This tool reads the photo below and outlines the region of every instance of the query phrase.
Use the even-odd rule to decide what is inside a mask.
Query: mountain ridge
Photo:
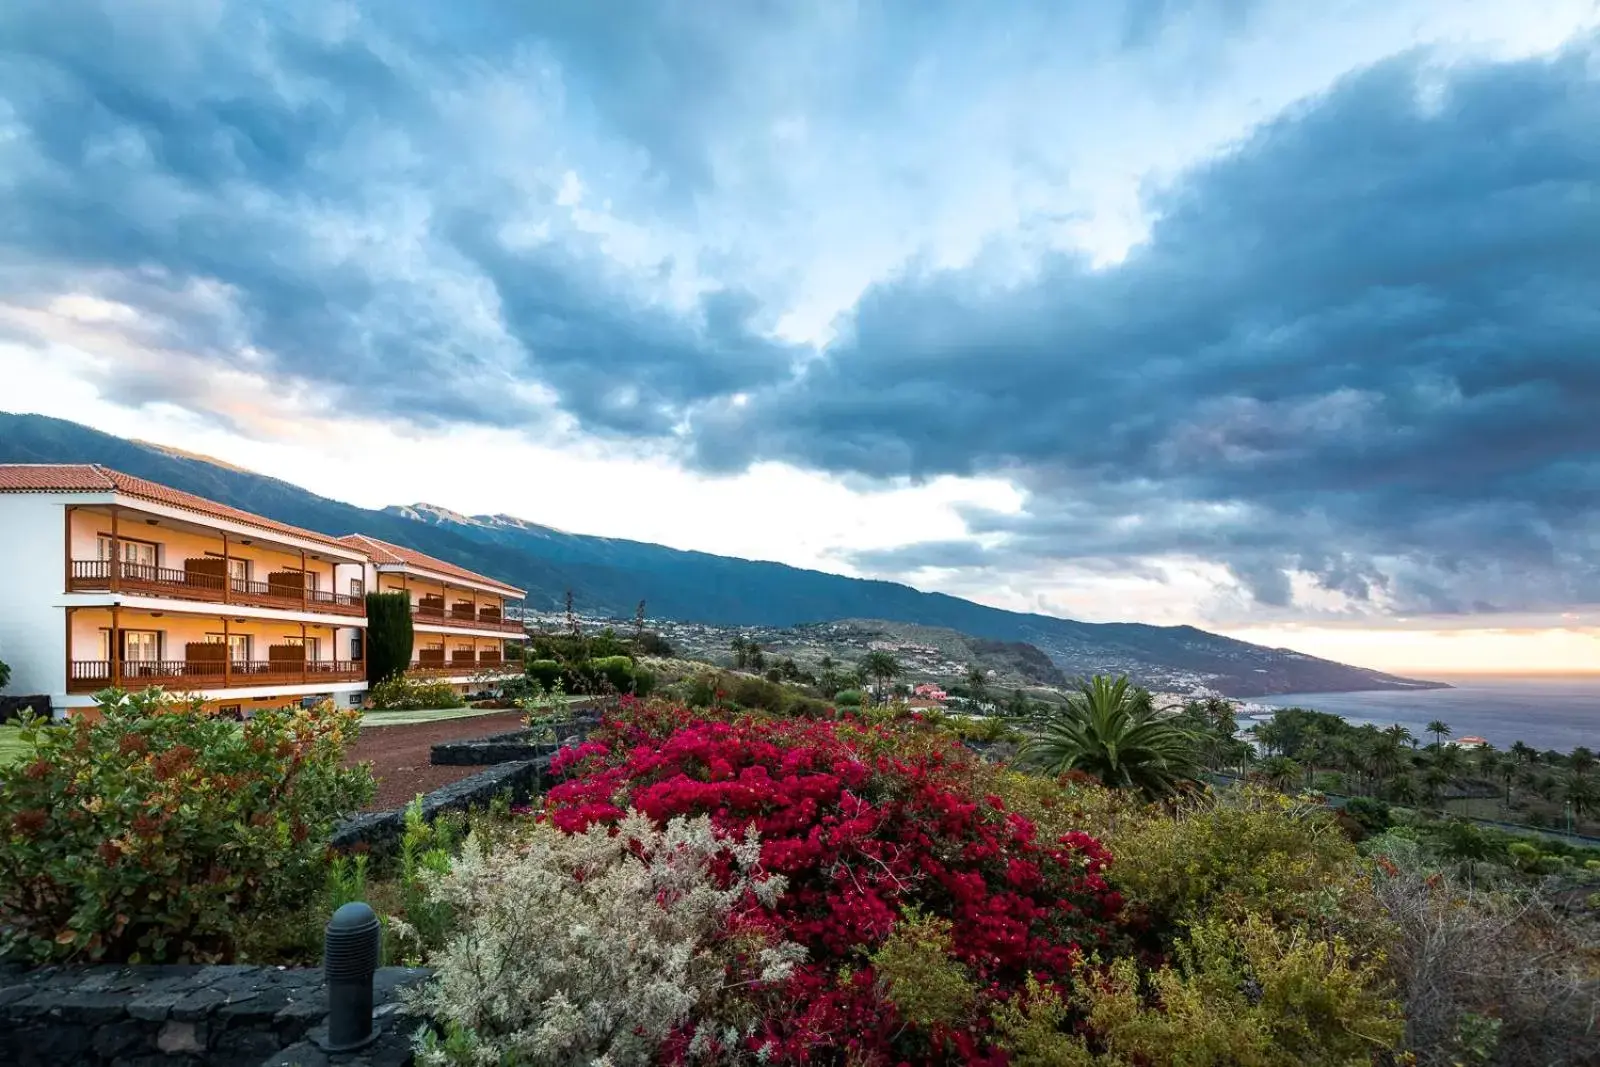
[[[1442,687],[1439,683],[1408,679],[1286,650],[1264,648],[1188,626],[1159,627],[1138,623],[1092,623],[1010,611],[882,580],[851,578],[774,562],[747,560],[623,539],[573,534],[510,515],[470,516],[427,503],[370,510],[316,495],[291,483],[178,449],[122,439],[75,423],[43,416],[0,413],[0,462],[99,463],[282,521],[336,535],[359,531],[446,559],[527,589],[529,608],[552,611],[571,589],[584,613],[628,617],[642,598],[654,617],[719,625],[788,626],[853,618],[938,626],[988,640],[1025,642],[1039,647],[1068,675],[1101,672],[1127,673],[1148,686],[1171,689],[1206,687],[1238,698],[1282,693]]]

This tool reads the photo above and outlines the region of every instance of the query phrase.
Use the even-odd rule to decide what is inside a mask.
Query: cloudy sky
[[[365,506],[424,500],[467,512],[503,511],[566,528],[908,581],[994,604],[1094,620],[1185,622],[1382,667],[1600,669],[1600,16],[1594,0],[984,0],[455,0],[451,4],[379,0],[9,0],[0,14],[0,403],[211,454]]]

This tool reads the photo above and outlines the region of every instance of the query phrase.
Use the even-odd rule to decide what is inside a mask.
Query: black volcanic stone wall
[[[430,762],[434,765],[465,766],[470,765],[493,765],[508,762],[533,759],[554,753],[560,746],[559,742],[534,740],[534,732],[527,730],[520,730],[480,738],[442,742],[431,747]],[[563,724],[561,732],[563,737],[571,724]]]
[[[547,784],[551,757],[543,757],[499,764],[423,796],[423,815],[430,820],[447,810],[464,810],[485,805],[503,791],[510,791],[514,803],[525,801]],[[375,851],[383,851],[395,845],[403,833],[405,807],[357,815],[335,830],[328,841],[332,847],[344,850],[362,846]]]
[[[50,699],[48,695],[30,695],[26,696],[0,696],[0,724],[8,723],[21,717],[22,712],[26,710],[41,718],[50,719],[52,714]]]
[[[422,1021],[406,1013],[398,997],[399,989],[427,978],[426,969],[382,968],[377,973],[374,992],[375,1016],[382,1028],[379,1039],[356,1053],[330,1057],[306,1039],[325,1022],[328,1001],[321,969],[235,965],[205,966],[78,966],[0,972],[0,1063],[22,1067],[135,1067],[188,1064],[216,1067],[320,1067],[334,1063],[356,1067],[402,1067],[411,1063],[410,1040]]]

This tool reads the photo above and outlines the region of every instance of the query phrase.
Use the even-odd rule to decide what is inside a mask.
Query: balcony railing
[[[413,604],[413,621],[454,628],[485,630],[523,635],[524,629],[522,622],[504,619],[499,611],[490,609],[481,609],[475,614],[469,611],[450,608],[430,607]]]
[[[520,662],[504,660],[498,656],[487,656],[482,655],[470,660],[454,659],[448,663],[435,656],[425,656],[408,667],[405,673],[407,677],[420,679],[446,677],[470,677],[482,675],[502,676],[519,674],[523,670]]]
[[[309,685],[366,679],[364,661],[319,660],[304,662],[224,661],[168,660],[132,660],[115,664],[106,660],[74,660],[69,663],[68,692],[94,692],[114,685],[121,688],[140,688],[151,686],[185,690],[218,689],[276,685]]]
[[[115,576],[118,590],[127,593],[288,610],[300,610],[360,617],[365,614],[364,597],[325,590],[306,589],[303,600],[299,590],[266,582],[233,578],[225,581],[221,575],[112,560],[71,560],[68,591],[110,591]]]

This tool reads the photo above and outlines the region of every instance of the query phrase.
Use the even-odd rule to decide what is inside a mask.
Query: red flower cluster
[[[761,833],[763,866],[787,878],[787,891],[770,915],[773,930],[808,949],[808,960],[776,997],[788,1007],[757,1039],[781,1062],[897,1063],[903,1061],[1003,1064],[1006,1057],[984,1040],[979,1021],[969,1030],[918,1033],[885,1000],[866,957],[887,938],[903,907],[950,920],[954,955],[987,998],[1008,998],[1024,986],[1029,972],[1046,981],[1064,981],[1081,951],[1105,945],[1122,901],[1101,876],[1110,856],[1094,838],[1074,832],[1057,841],[1039,841],[1033,823],[1005,809],[999,798],[973,795],[967,774],[971,757],[960,746],[930,746],[901,755],[887,732],[852,721],[689,722],[658,741],[658,727],[680,714],[656,708],[643,728],[613,721],[600,732],[614,743],[594,742],[562,755],[563,768],[580,773],[549,792],[546,814],[568,833],[615,821],[631,806],[661,821],[680,815],[709,815],[720,829],[737,834],[753,823]]]

